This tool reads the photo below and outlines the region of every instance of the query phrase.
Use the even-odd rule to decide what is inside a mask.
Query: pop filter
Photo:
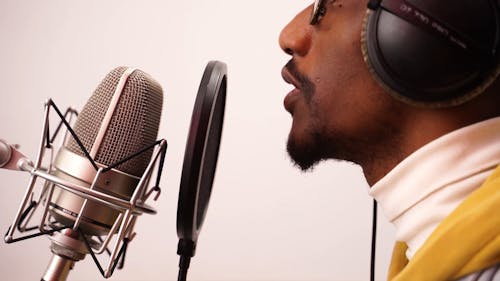
[[[224,119],[225,104],[227,83],[227,67],[225,63],[217,61],[210,61],[206,67],[198,91],[192,115],[190,128],[186,146],[178,200],[177,219],[177,233],[179,238],[178,253],[181,257],[179,276],[179,280],[185,280],[190,258],[194,255],[197,241],[206,213],[211,193],[217,162]]]

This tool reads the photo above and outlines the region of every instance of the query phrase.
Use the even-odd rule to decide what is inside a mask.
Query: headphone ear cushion
[[[409,104],[428,107],[447,107],[456,105],[466,102],[484,91],[495,79],[499,73],[498,54],[491,58],[486,63],[473,53],[457,47],[446,40],[379,7],[376,11],[368,10],[364,19],[361,36],[363,57],[375,79],[394,97]],[[493,33],[496,37],[499,32],[498,16],[493,24]],[[497,48],[498,40],[496,40],[494,48]]]

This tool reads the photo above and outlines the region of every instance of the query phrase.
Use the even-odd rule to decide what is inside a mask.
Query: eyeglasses
[[[403,19],[408,22],[427,30],[437,35],[442,37],[451,43],[463,49],[477,49],[477,46],[469,42],[467,38],[449,28],[443,23],[432,17],[416,7],[407,0],[396,0],[386,1],[382,4],[383,0],[368,0],[368,9],[375,11],[379,9],[383,9]],[[326,13],[326,2],[330,1],[334,2],[336,0],[315,0],[314,3],[310,20],[310,25],[316,25]],[[473,50],[476,52],[489,52],[491,51],[480,49],[482,50]]]
[[[310,23],[311,25],[315,25],[318,23],[322,16],[324,16],[326,12],[325,4],[326,0],[315,0],[311,16]]]

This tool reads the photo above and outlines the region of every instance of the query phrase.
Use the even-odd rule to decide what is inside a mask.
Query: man
[[[292,58],[282,71],[283,79],[295,87],[285,98],[284,105],[294,118],[286,147],[292,159],[304,171],[323,160],[336,158],[360,164],[370,188],[370,193],[380,204],[385,214],[396,227],[396,243],[389,273],[390,280],[500,280],[500,171],[496,168],[500,162],[500,85],[498,61],[498,1],[464,1],[458,4],[448,1],[421,1],[420,9],[407,2],[389,1],[370,1],[367,16],[367,2],[356,0],[326,0],[316,2],[298,14],[280,33],[280,46]],[[382,40],[386,29],[392,37],[400,33],[411,42],[394,43],[391,37],[373,47],[373,40]],[[493,47],[487,46],[493,53],[478,51],[482,46],[484,34],[491,34]],[[385,56],[401,56],[394,60],[374,57],[385,46],[392,48]],[[389,77],[398,67],[403,73],[397,79]],[[400,85],[393,81],[406,76],[410,82]],[[413,51],[425,53],[426,57],[413,58]],[[447,91],[441,91],[444,80],[451,85]],[[432,18],[442,14],[445,20]],[[403,57],[405,51],[411,54],[410,58]],[[472,84],[465,85],[464,81],[475,80]],[[430,87],[414,90],[424,84]],[[415,36],[407,36],[409,29]],[[415,43],[416,37],[425,38]],[[454,62],[463,59],[457,67]],[[453,59],[454,52],[461,55]]]

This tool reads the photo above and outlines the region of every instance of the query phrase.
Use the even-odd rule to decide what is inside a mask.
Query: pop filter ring
[[[204,220],[211,193],[217,162],[224,118],[227,81],[227,67],[225,63],[218,61],[210,61],[206,67],[198,91],[192,115],[190,128],[185,153],[179,193],[177,216],[177,233],[180,240],[191,245],[192,249],[180,254],[193,256],[196,242]]]

